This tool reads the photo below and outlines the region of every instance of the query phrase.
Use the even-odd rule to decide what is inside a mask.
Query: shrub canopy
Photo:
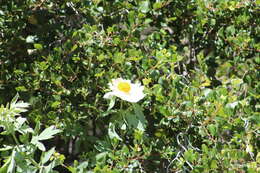
[[[85,172],[89,170],[96,172],[215,172],[259,172],[260,158],[260,116],[259,112],[260,70],[260,50],[259,37],[260,33],[259,0],[119,0],[111,1],[99,0],[43,1],[29,0],[2,0],[0,4],[0,103],[7,104],[18,92],[21,99],[31,104],[30,110],[24,114],[32,127],[39,122],[47,127],[54,126],[64,131],[44,144],[49,148],[55,147],[66,159],[63,167],[57,167],[58,171],[78,172]],[[119,99],[108,101],[102,97],[108,90],[108,82],[119,77],[133,81],[141,81],[145,88],[146,97],[134,106]],[[135,120],[141,117],[125,114],[129,121],[123,126],[119,117],[132,106],[134,111],[143,110],[145,130],[141,131],[137,128]],[[9,137],[0,135],[0,147],[14,142]],[[4,165],[4,159],[9,153],[0,153],[0,164]],[[112,138],[111,134],[118,135],[119,138]],[[109,105],[116,104],[108,110]]]

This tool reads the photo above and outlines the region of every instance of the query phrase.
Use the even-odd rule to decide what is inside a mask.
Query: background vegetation
[[[260,165],[260,94],[260,55],[259,37],[260,33],[259,0],[96,0],[40,0],[0,0],[0,103],[6,105],[18,92],[21,100],[30,103],[29,111],[21,114],[26,120],[26,126],[35,129],[27,131],[10,131],[6,133],[6,119],[0,117],[0,149],[0,163],[2,172],[26,172],[23,170],[50,172],[55,170],[59,172],[159,172],[258,172]],[[134,116],[129,116],[125,127],[117,125],[119,114],[132,105],[117,99],[113,108],[108,110],[109,102],[102,97],[108,90],[108,82],[119,77],[142,82],[146,89],[146,97],[138,103],[143,110],[145,118],[144,124],[145,130],[141,131],[137,128]],[[2,107],[0,116],[19,115],[22,111],[18,105],[18,113],[11,112],[14,107]],[[28,157],[27,162],[36,167],[21,168],[19,159]],[[53,162],[52,168],[38,169],[32,159],[43,166]],[[7,150],[6,146],[18,146],[23,143],[24,150]],[[47,129],[52,131],[50,136],[44,137],[39,133]],[[37,142],[43,140],[44,150]],[[12,129],[20,129],[24,124],[18,125]],[[29,154],[27,146],[33,145]],[[9,123],[16,122],[16,119],[9,119]],[[18,145],[12,137],[18,137]],[[23,153],[22,157],[14,153]],[[17,97],[12,103],[17,103]],[[31,140],[33,135],[36,140]],[[52,157],[56,158],[55,164]],[[12,157],[14,162],[9,161]]]

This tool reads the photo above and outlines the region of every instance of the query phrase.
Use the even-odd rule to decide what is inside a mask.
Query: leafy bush
[[[19,146],[12,138],[19,137],[18,142],[27,149],[27,146],[34,147],[29,156],[37,161],[42,157],[53,154],[53,147],[62,154],[56,171],[63,172],[197,172],[258,172],[260,165],[260,137],[259,92],[260,88],[259,77],[260,50],[259,39],[259,1],[241,0],[175,0],[141,0],[91,1],[87,0],[57,1],[11,0],[13,1],[1,1],[0,20],[0,102],[5,105],[18,91],[22,100],[30,103],[30,110],[19,119],[14,115],[10,121],[0,119],[5,131],[12,125],[13,130],[8,132],[8,136],[0,136],[0,147],[11,146],[10,151],[1,152],[0,163],[2,170],[9,169],[12,158],[18,159],[13,153],[18,151],[12,146]],[[118,98],[107,100],[102,98],[109,88],[108,83],[117,77],[141,82],[145,87],[146,96],[136,104],[132,104]],[[40,144],[32,140],[43,133],[40,124],[51,131],[56,127],[63,130],[52,139]],[[5,115],[11,116],[9,106],[1,108]],[[25,132],[20,129],[23,125],[30,129]],[[51,151],[45,153],[43,146]],[[19,126],[19,120],[25,121]],[[28,159],[21,159],[29,163]],[[35,127],[34,131],[29,127]],[[38,169],[26,167],[33,170]]]
[[[61,131],[52,126],[47,128],[39,134],[40,127],[40,123],[36,124],[35,130],[29,127],[26,122],[26,118],[21,117],[19,113],[26,112],[29,105],[23,102],[17,102],[18,98],[18,95],[16,95],[10,104],[5,107],[1,105],[0,112],[0,127],[3,127],[4,132],[1,132],[1,135],[7,135],[13,138],[15,145],[10,145],[4,141],[4,148],[0,148],[1,155],[4,159],[4,163],[0,170],[1,173],[23,172],[35,172],[39,171],[40,173],[47,172],[56,172],[52,169],[62,163],[65,157],[56,153],[54,147],[47,152],[45,147],[41,141],[53,138],[53,136]],[[40,158],[38,164],[35,160],[36,154],[37,149],[43,151]],[[7,151],[12,154],[9,157],[6,152]],[[17,137],[17,133],[20,133],[19,137]],[[30,134],[32,135],[30,140]]]

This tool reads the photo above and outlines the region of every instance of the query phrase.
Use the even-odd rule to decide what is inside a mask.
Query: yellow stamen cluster
[[[131,87],[129,83],[125,82],[120,82],[117,87],[119,88],[117,89],[123,92],[128,93],[131,89]]]

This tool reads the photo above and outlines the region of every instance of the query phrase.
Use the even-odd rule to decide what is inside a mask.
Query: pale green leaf
[[[111,123],[109,125],[108,134],[110,138],[110,139],[114,139],[115,138],[122,141],[122,140],[116,132],[115,129],[115,125]]]
[[[55,129],[55,126],[51,126],[47,128],[38,136],[38,140],[46,140],[54,137],[54,135],[61,132],[61,130],[57,129]]]

